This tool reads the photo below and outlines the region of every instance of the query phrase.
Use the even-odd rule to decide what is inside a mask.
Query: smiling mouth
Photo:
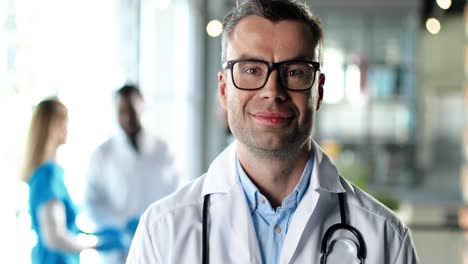
[[[253,118],[260,123],[272,126],[278,126],[287,124],[293,117],[292,115],[287,114],[279,112],[258,112],[253,114],[252,113]]]

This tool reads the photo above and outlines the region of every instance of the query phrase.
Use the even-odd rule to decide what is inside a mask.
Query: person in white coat
[[[223,22],[222,56],[223,66],[218,75],[219,101],[226,110],[230,128],[236,140],[214,160],[205,174],[175,193],[151,205],[142,216],[130,249],[127,263],[253,263],[347,263],[412,264],[418,262],[409,229],[386,207],[342,177],[330,159],[312,139],[313,121],[320,107],[324,92],[325,76],[321,71],[323,31],[319,21],[304,4],[285,0],[248,0],[228,14]]]
[[[96,148],[92,155],[89,166],[89,170],[85,192],[85,208],[88,215],[98,228],[107,227],[117,227],[127,231],[130,238],[133,236],[140,216],[151,203],[175,191],[179,183],[179,176],[176,169],[174,160],[165,142],[153,135],[142,126],[140,119],[143,106],[143,97],[138,87],[131,85],[125,85],[116,92],[116,101],[118,121],[120,126],[120,131]],[[109,263],[116,264],[125,262],[127,252],[107,252],[101,254],[102,263]]]

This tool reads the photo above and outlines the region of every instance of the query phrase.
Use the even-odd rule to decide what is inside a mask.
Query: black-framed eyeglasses
[[[273,63],[256,59],[240,59],[236,60],[229,60],[222,64],[223,69],[230,69],[234,86],[239,89],[244,90],[255,90],[263,88],[267,82],[270,75],[273,70],[277,69],[279,74],[279,80],[282,87],[288,90],[297,91],[305,91],[311,89],[314,83],[316,73],[320,68],[320,64],[317,62],[306,60],[291,60]]]

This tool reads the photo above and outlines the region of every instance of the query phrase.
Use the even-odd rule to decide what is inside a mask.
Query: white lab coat
[[[94,151],[90,163],[85,195],[85,211],[93,221],[97,224],[98,228],[109,225],[124,227],[129,219],[141,215],[150,204],[176,190],[180,180],[176,170],[173,158],[169,152],[167,144],[144,130],[139,135],[138,139],[141,152],[137,154],[130,144],[123,131],[107,140]]]
[[[235,153],[237,144],[235,142],[214,160],[206,174],[172,195],[152,205],[143,215],[132,243],[127,261],[128,264],[156,263],[160,264],[179,263],[201,263],[202,247],[202,213],[203,197],[210,193],[209,220],[209,253],[210,263],[262,263],[255,232],[245,196],[237,174]],[[409,230],[392,212],[374,199],[341,177],[330,158],[315,144],[315,162],[309,187],[299,204],[290,223],[285,239],[279,263],[319,263],[320,255],[320,241],[328,227],[340,221],[337,192],[346,192],[346,205],[349,223],[362,233],[367,247],[367,257],[365,263],[376,264],[410,264],[417,263],[417,258]]]

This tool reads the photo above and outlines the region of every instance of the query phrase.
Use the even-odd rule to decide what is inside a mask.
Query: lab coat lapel
[[[280,257],[279,263],[283,264],[290,263],[291,260],[298,246],[307,224],[311,218],[314,212],[317,202],[319,198],[319,193],[312,189],[312,184],[310,184],[307,190],[297,208],[289,225],[288,231],[285,239]],[[316,177],[316,162],[314,162],[314,168],[311,177]]]
[[[249,263],[253,264],[262,263],[255,230],[245,196],[237,174],[236,163],[236,144],[235,142],[222,153],[213,162],[208,170],[207,178],[203,187],[202,195],[210,194],[209,220],[210,232],[209,236],[210,242],[210,257],[214,260],[219,260],[215,263]]]
[[[313,234],[304,232],[308,223],[314,226],[320,226],[321,223],[315,222],[321,220],[322,218],[319,214],[323,208],[317,208],[317,203],[320,197],[318,190],[334,193],[345,191],[339,180],[338,171],[329,158],[321,149],[318,145],[314,142],[315,159],[309,186],[297,208],[290,223],[281,254],[279,263],[283,264],[290,263],[298,247],[302,236],[310,236]],[[310,249],[316,248],[318,251],[320,241],[316,241],[315,246]],[[304,238],[303,240],[308,240]]]
[[[209,244],[216,248],[210,249],[210,254],[215,260],[226,261],[225,263],[261,263],[261,258],[255,231],[245,197],[241,186],[233,186],[232,191],[225,194],[216,195],[212,195],[210,210],[214,213],[209,215],[212,218],[210,239],[214,242]]]

